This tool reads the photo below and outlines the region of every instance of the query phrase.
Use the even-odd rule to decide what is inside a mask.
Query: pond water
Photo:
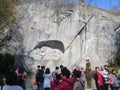
[[[35,76],[35,74],[29,74],[28,76],[27,74],[26,83],[26,90],[36,90],[37,86],[34,86]]]

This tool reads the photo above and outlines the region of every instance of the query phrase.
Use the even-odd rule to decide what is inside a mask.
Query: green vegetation
[[[118,76],[120,79],[120,67],[118,70]]]
[[[116,64],[119,68],[120,66],[120,48],[119,46],[117,53],[116,52],[115,62],[115,66]]]

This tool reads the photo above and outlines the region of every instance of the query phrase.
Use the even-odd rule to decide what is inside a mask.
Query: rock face
[[[16,47],[16,51],[11,49],[11,52],[14,52],[16,55],[16,63],[17,65],[21,64],[27,69],[31,71],[37,70],[36,69],[36,68],[38,64],[43,65],[52,69],[56,66],[62,65],[66,66],[71,69],[77,65],[79,65],[85,67],[86,59],[88,59],[91,63],[92,68],[105,64],[110,60],[114,60],[114,58],[117,48],[118,43],[119,45],[120,25],[120,13],[115,13],[102,10],[92,7],[81,4],[75,4],[67,2],[65,3],[59,2],[52,2],[48,0],[47,2],[38,2],[23,4],[16,7],[17,12],[18,10],[17,17],[19,22],[19,26],[16,26],[16,28],[14,28],[14,35],[12,36],[15,40],[17,42],[11,42],[11,45],[13,45]]]

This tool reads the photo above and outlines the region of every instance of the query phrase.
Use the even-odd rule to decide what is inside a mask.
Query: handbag
[[[35,80],[33,84],[35,87],[37,84],[37,82]]]

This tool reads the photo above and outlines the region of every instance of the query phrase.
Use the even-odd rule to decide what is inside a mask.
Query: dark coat
[[[44,76],[43,78],[44,71],[39,69],[38,69],[36,73],[36,74],[35,78],[37,82],[39,82],[43,83],[44,81]]]

